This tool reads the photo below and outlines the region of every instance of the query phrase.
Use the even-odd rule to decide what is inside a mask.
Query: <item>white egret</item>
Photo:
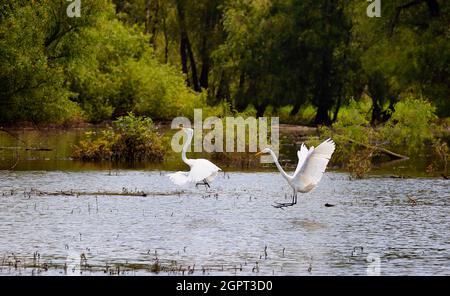
[[[210,183],[214,180],[218,173],[221,169],[210,161],[205,159],[187,159],[186,154],[187,150],[191,143],[193,136],[194,130],[190,128],[181,128],[187,134],[187,139],[183,146],[182,151],[182,158],[183,162],[190,166],[190,172],[185,172],[179,171],[174,173],[168,174],[168,176],[174,184],[181,186],[191,183],[195,183],[197,188],[198,185],[204,185],[210,188]]]
[[[288,175],[283,169],[279,163],[275,154],[271,149],[266,148],[256,154],[256,155],[265,154],[270,154],[274,160],[277,167],[283,177],[293,189],[293,199],[291,203],[277,203],[276,207],[280,208],[293,205],[297,203],[297,192],[306,193],[315,188],[321,179],[325,171],[327,165],[335,149],[335,144],[331,139],[327,139],[315,148],[313,146],[308,150],[303,143],[301,147],[297,153],[299,161],[295,171],[292,175]]]

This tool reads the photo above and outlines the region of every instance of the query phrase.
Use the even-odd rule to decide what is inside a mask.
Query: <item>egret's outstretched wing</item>
[[[298,163],[295,171],[293,175],[295,176],[301,169],[303,167],[303,163],[304,164],[308,154],[308,150],[304,144],[302,143],[300,150],[297,151],[298,159]]]
[[[205,179],[209,182],[210,182],[214,179],[217,174],[217,172],[221,169],[214,164],[208,160],[204,159],[194,159],[192,164],[191,169],[188,176],[188,182],[200,182],[204,180]]]
[[[179,172],[171,173],[167,175],[173,183],[180,186],[185,185],[188,181],[188,174],[190,173],[186,172],[178,171]]]
[[[327,139],[314,149],[313,146],[309,151],[305,162],[303,166],[294,178],[300,178],[302,182],[305,186],[312,185],[314,186],[318,184],[322,177],[328,163],[335,149],[335,143],[331,139]]]

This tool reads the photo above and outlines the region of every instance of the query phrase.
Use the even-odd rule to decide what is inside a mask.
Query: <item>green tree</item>
[[[204,101],[202,95],[191,92],[182,82],[183,76],[171,66],[159,63],[154,56],[154,52],[150,42],[151,36],[141,31],[139,27],[127,25],[117,19],[113,4],[107,0],[98,1],[88,0],[82,2],[81,18],[69,18],[66,14],[67,3],[63,1],[17,1],[9,0],[6,4],[2,4],[0,12],[0,94],[1,100],[0,121],[9,122],[17,120],[58,123],[83,117],[95,122],[123,115],[133,110],[162,119],[167,119],[184,112],[192,114],[193,105],[201,106]]]
[[[269,104],[277,108],[287,104],[294,104],[290,115],[295,115],[299,110],[300,106],[306,102],[312,102],[317,108],[316,123],[331,124],[330,112],[334,106],[337,110],[341,102],[348,95],[353,95],[355,88],[350,85],[358,68],[358,60],[353,56],[350,35],[351,23],[347,17],[345,1],[242,1],[229,1],[224,10],[224,25],[227,36],[226,40],[215,53],[227,71],[235,107],[239,110],[245,109],[248,104],[254,104],[260,116]]]
[[[441,116],[450,116],[449,84],[450,45],[448,31],[450,9],[448,5],[444,5],[445,1],[432,0],[428,1],[419,0],[417,1],[402,1],[384,2],[382,6],[382,18],[367,18],[364,13],[367,4],[357,1],[352,2],[353,10],[351,14],[354,21],[353,35],[363,53],[361,59],[365,74],[368,81],[369,94],[373,101],[373,113],[372,122],[381,122],[388,119],[387,115],[393,111],[393,107],[401,96],[411,91],[432,101],[437,107],[437,113]]]

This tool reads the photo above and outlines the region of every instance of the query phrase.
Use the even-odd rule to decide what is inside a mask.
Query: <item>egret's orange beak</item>
[[[258,156],[264,153],[261,151],[259,153],[258,151],[255,155],[256,156]]]

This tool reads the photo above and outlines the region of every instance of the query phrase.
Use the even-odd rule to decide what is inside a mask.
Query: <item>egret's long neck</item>
[[[286,173],[283,169],[278,161],[276,154],[271,150],[270,149],[270,153],[277,167],[281,174],[285,179],[289,181],[290,180],[290,176],[286,174]]]
[[[186,153],[191,143],[193,136],[193,134],[188,132],[186,141],[183,146],[182,151],[182,158],[183,162],[189,165],[190,164],[190,160],[186,157]]]

